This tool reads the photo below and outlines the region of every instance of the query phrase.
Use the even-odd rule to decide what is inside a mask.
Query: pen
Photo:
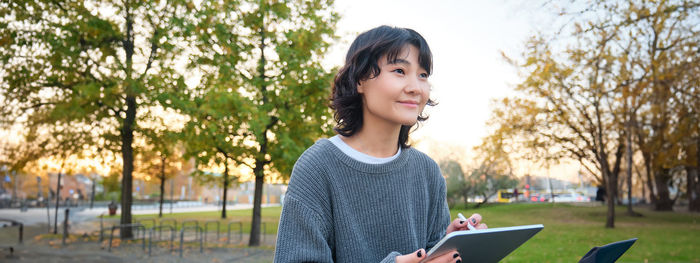
[[[466,221],[468,221],[466,217],[460,213],[458,213],[458,216],[461,220]],[[469,230],[475,230],[477,229],[468,222],[467,223],[467,227],[468,225]]]

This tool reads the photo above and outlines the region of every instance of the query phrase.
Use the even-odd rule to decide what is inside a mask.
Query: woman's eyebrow
[[[406,66],[410,66],[411,64],[410,62],[404,59],[398,58],[397,58],[393,60],[388,62],[388,64],[405,64]]]

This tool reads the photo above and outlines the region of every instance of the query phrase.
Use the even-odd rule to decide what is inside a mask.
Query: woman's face
[[[423,110],[429,98],[430,88],[427,71],[420,67],[418,60],[419,50],[412,45],[407,45],[397,57],[395,61],[387,61],[386,55],[381,57],[378,62],[380,73],[375,77],[361,82],[357,87],[358,91],[363,97],[363,116],[365,125],[380,122],[384,122],[389,124],[406,125],[410,126],[416,123],[419,115]]]

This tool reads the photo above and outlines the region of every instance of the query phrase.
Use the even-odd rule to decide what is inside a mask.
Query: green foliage
[[[190,67],[203,72],[202,83],[182,104],[187,111],[194,116],[187,128],[189,135],[198,138],[197,142],[190,141],[190,155],[200,158],[200,164],[223,163],[223,151],[238,164],[244,164],[254,168],[262,165],[267,174],[275,174],[288,179],[293,164],[301,153],[318,138],[332,131],[330,110],[327,105],[332,73],[321,66],[320,61],[335,36],[333,32],[338,16],[330,8],[332,1],[252,1],[234,2],[204,2],[196,14],[198,23],[190,27],[197,40],[198,55],[193,58]]]
[[[454,160],[441,161],[439,165],[442,173],[446,178],[446,194],[448,205],[451,208],[458,204],[462,204],[466,205],[469,197],[473,196],[475,182],[469,178],[465,177],[461,164]]]
[[[499,174],[490,172],[483,167],[478,169],[474,169],[469,176],[472,182],[474,182],[472,190],[474,194],[482,197],[483,199],[482,203],[478,204],[477,207],[487,202],[489,198],[493,197],[500,189],[510,189],[514,187],[518,184],[518,180],[509,174]]]
[[[327,101],[333,73],[321,66],[321,60],[335,36],[334,30],[338,16],[331,8],[333,2],[317,0],[303,1],[239,1],[203,2],[197,9],[187,31],[195,41],[195,49],[188,68],[202,74],[201,84],[176,102],[182,110],[193,116],[188,124],[183,135],[188,143],[188,155],[197,158],[199,166],[224,166],[223,186],[228,184],[229,163],[247,166],[253,170],[256,182],[256,189],[254,197],[253,230],[251,234],[251,245],[257,245],[262,184],[265,176],[283,180],[288,179],[294,163],[304,150],[320,137],[332,133],[331,113]]]
[[[180,136],[178,132],[168,130],[161,128],[169,126],[163,123],[158,125],[158,129],[143,129],[142,132],[146,140],[146,144],[137,150],[135,160],[136,172],[144,175],[148,175],[154,177],[163,182],[175,176],[177,172],[183,170],[186,166],[186,162],[183,158],[184,151],[180,141]]]
[[[229,183],[229,163],[250,166],[261,183],[266,174],[282,180],[287,179],[298,156],[318,138],[332,133],[332,118],[327,103],[333,72],[322,67],[320,62],[335,36],[334,29],[339,16],[331,9],[333,1],[205,1],[197,4],[185,1],[89,1],[61,2],[45,1],[17,1],[0,4],[0,58],[3,63],[0,96],[4,102],[0,107],[2,129],[17,125],[27,127],[23,140],[30,146],[19,156],[11,156],[19,167],[29,160],[60,153],[64,156],[81,153],[95,153],[104,150],[122,154],[123,161],[122,192],[124,196],[122,223],[129,223],[132,173],[149,170],[149,160],[158,155],[163,163],[175,153],[172,147],[178,139],[186,142],[187,156],[194,157],[200,166],[225,166],[224,186]],[[175,67],[187,55],[187,74],[196,73],[202,76],[200,84],[193,88],[185,86],[185,75]],[[189,121],[182,131],[171,131],[172,121],[167,118],[179,114],[187,115]],[[256,190],[255,207],[259,210],[260,192]]]
[[[20,123],[38,133],[38,138],[26,137],[31,144],[43,139],[49,142],[48,146],[64,149],[68,147],[79,149],[86,145],[94,145],[117,152],[120,150],[120,130],[128,106],[125,99],[127,95],[138,98],[139,103],[148,106],[155,104],[154,95],[162,92],[166,87],[151,84],[170,81],[174,77],[171,69],[164,67],[178,52],[172,45],[159,43],[174,37],[172,31],[168,31],[173,18],[169,16],[178,5],[165,6],[151,1],[131,3],[127,6],[109,2],[97,2],[13,1],[2,6],[2,39],[11,39],[1,43],[0,56],[3,62],[1,96],[5,102],[2,107],[2,124]],[[127,32],[127,24],[124,18],[128,13],[132,16],[128,22],[133,23],[135,17],[142,29]],[[128,45],[134,38],[146,41],[143,47]],[[134,59],[143,59],[145,63],[137,67],[130,63]],[[100,8],[113,8],[113,13],[98,12]]]
[[[484,200],[476,207],[481,206],[499,190],[504,189],[510,189],[518,185],[518,180],[511,174],[507,172],[502,173],[498,173],[497,170],[483,162],[479,168],[471,169],[469,176],[465,176],[461,164],[454,160],[446,160],[439,164],[442,173],[446,178],[447,198],[448,206],[452,208],[457,207],[468,207],[468,199],[478,196]]]
[[[120,174],[116,173],[112,173],[107,176],[101,178],[99,182],[103,187],[103,191],[102,196],[97,196],[96,198],[97,200],[116,201],[120,200],[120,187],[121,183],[120,178]]]
[[[182,1],[44,1],[13,1],[0,3],[0,59],[2,63],[0,97],[4,102],[0,105],[0,128],[18,125],[25,127],[24,144],[41,145],[39,152],[31,151],[12,162],[22,163],[29,158],[34,159],[52,155],[68,156],[82,153],[95,154],[103,150],[121,154],[123,159],[122,194],[122,223],[130,223],[133,162],[133,142],[144,135],[140,132],[154,127],[146,124],[151,117],[165,118],[143,113],[154,108],[167,108],[167,105],[158,100],[160,94],[175,94],[184,86],[181,75],[173,68],[183,49],[181,45],[185,40],[182,34],[181,21],[188,15],[189,6]]]
[[[109,175],[102,178],[100,182],[104,188],[105,193],[106,192],[115,192],[119,191],[120,187],[120,175],[116,173],[113,173]]]

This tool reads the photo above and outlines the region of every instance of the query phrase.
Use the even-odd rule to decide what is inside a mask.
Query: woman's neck
[[[383,158],[390,157],[396,154],[398,150],[398,139],[401,126],[393,125],[386,123],[374,123],[368,126],[365,122],[361,129],[353,135],[349,137],[340,136],[344,142],[354,149],[358,151],[374,157]]]

